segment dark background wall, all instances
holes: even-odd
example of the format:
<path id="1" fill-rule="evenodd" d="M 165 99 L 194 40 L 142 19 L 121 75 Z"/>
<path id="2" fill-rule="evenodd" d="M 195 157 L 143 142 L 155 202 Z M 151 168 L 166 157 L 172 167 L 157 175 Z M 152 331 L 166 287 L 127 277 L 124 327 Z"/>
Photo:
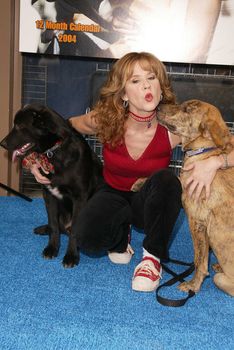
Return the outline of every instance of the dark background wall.
<path id="1" fill-rule="evenodd" d="M 56 110 L 66 118 L 75 115 L 85 113 L 87 107 L 91 107 L 93 102 L 98 97 L 98 90 L 105 80 L 107 73 L 114 61 L 110 59 L 93 59 L 77 57 L 51 56 L 42 56 L 34 54 L 23 54 L 23 86 L 22 103 L 24 104 L 37 101 L 46 104 Z M 197 98 L 211 103 L 217 106 L 221 111 L 226 121 L 234 121 L 234 66 L 228 66 L 201 65 L 189 64 L 177 64 L 165 62 L 166 67 L 179 103 L 188 99 Z"/>

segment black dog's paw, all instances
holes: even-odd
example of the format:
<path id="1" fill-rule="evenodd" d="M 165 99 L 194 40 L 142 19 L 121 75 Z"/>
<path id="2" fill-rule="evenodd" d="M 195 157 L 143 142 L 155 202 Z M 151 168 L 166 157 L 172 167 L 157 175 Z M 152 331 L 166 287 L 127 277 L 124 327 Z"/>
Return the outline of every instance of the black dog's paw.
<path id="1" fill-rule="evenodd" d="M 35 228 L 34 228 L 33 232 L 38 235 L 49 235 L 51 230 L 50 229 L 49 225 L 45 224 L 47 225 L 42 225 Z"/>
<path id="2" fill-rule="evenodd" d="M 74 255 L 74 254 L 69 253 L 65 255 L 63 259 L 63 264 L 64 268 L 72 268 L 76 266 L 77 264 L 78 266 L 79 261 L 79 257 L 78 255 Z"/>
<path id="3" fill-rule="evenodd" d="M 56 257 L 57 257 L 58 253 L 58 249 L 57 249 L 54 247 L 50 245 L 48 245 L 45 249 L 44 247 L 43 253 L 43 257 L 46 259 L 52 259 Z"/>

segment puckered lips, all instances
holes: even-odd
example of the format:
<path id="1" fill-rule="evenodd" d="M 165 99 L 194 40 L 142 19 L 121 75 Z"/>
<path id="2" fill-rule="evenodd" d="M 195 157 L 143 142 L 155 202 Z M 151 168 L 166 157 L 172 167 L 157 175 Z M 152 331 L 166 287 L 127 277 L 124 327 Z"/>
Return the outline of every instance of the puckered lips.
<path id="1" fill-rule="evenodd" d="M 152 93 L 148 93 L 145 95 L 145 99 L 147 102 L 151 102 L 153 100 L 153 96 Z"/>
<path id="2" fill-rule="evenodd" d="M 32 148 L 34 144 L 30 143 L 27 143 L 20 148 L 13 151 L 12 157 L 12 161 L 14 162 L 18 156 L 19 157 L 24 156 L 27 151 Z"/>

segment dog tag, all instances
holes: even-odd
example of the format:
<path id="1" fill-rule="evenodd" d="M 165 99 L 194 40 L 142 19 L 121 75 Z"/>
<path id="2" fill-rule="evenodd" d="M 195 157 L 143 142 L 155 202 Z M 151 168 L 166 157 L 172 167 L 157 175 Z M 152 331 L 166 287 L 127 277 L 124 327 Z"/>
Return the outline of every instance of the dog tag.
<path id="1" fill-rule="evenodd" d="M 52 158 L 53 156 L 53 152 L 49 150 L 49 152 L 48 150 L 46 154 L 48 158 Z"/>

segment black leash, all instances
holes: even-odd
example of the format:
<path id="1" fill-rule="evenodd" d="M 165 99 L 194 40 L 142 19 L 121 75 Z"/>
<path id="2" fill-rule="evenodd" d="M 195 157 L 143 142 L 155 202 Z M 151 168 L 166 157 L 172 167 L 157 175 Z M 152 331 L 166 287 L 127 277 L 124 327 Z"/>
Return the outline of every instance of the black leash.
<path id="1" fill-rule="evenodd" d="M 0 187 L 1 187 L 5 190 L 17 196 L 22 198 L 27 201 L 32 202 L 32 199 L 31 198 L 27 196 L 22 193 L 15 190 L 10 187 L 7 187 L 9 186 L 2 184 L 4 183 L 0 183 Z"/>
<path id="2" fill-rule="evenodd" d="M 180 265 L 190 267 L 183 272 L 178 274 L 173 271 L 166 266 L 165 264 L 161 264 L 163 269 L 169 274 L 173 276 L 173 278 L 172 278 L 158 287 L 156 291 L 156 298 L 159 303 L 165 306 L 174 307 L 179 307 L 184 305 L 187 301 L 189 299 L 195 295 L 195 292 L 191 291 L 191 289 L 188 293 L 188 295 L 186 298 L 178 299 L 171 299 L 165 298 L 159 295 L 159 292 L 162 288 L 171 286 L 178 282 L 185 282 L 184 278 L 188 276 L 194 271 L 195 267 L 194 268 L 194 263 L 189 263 L 177 260 L 171 259 L 170 259 L 166 262 L 169 262 Z"/>

